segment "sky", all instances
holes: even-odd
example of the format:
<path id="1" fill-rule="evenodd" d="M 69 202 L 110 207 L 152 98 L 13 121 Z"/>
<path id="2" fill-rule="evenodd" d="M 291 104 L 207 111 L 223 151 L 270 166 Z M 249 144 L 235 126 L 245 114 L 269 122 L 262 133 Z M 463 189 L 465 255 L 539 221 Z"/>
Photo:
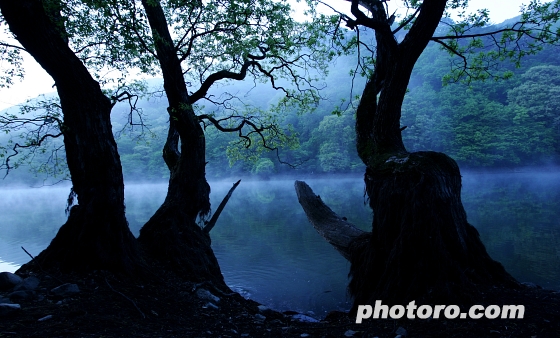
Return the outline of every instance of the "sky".
<path id="1" fill-rule="evenodd" d="M 46 72 L 27 54 L 24 53 L 24 64 L 26 75 L 24 81 L 16 83 L 9 88 L 0 88 L 0 110 L 4 109 L 17 104 L 25 102 L 28 99 L 33 98 L 41 94 L 54 92 L 54 82 Z M 490 15 L 492 22 L 497 23 L 502 22 L 519 14 L 520 6 L 524 3 L 528 3 L 530 0 L 470 0 L 470 8 L 474 10 L 480 8 L 486 8 L 490 10 Z M 337 9 L 348 13 L 350 6 L 349 2 L 338 0 L 324 0 L 336 7 Z M 329 13 L 329 9 L 325 6 L 323 6 L 325 13 Z M 393 0 L 392 4 L 398 2 Z"/>

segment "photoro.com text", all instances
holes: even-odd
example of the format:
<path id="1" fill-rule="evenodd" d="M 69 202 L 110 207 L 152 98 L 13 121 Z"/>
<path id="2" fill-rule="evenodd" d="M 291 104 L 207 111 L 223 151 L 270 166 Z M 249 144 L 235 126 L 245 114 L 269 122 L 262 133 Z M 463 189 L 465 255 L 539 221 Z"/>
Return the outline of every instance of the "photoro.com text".
<path id="1" fill-rule="evenodd" d="M 356 323 L 360 324 L 365 319 L 384 319 L 388 318 L 395 319 L 399 319 L 405 317 L 409 319 L 426 319 L 430 318 L 437 319 L 441 318 L 452 319 L 460 318 L 461 319 L 478 319 L 482 318 L 493 319 L 501 318 L 520 319 L 524 318 L 525 307 L 522 305 L 490 305 L 486 307 L 479 305 L 472 305 L 467 312 L 461 312 L 459 305 L 423 305 L 417 306 L 413 300 L 407 306 L 399 305 L 392 305 L 394 306 L 383 305 L 381 300 L 376 300 L 374 307 L 367 305 L 359 305 L 356 316 Z"/>

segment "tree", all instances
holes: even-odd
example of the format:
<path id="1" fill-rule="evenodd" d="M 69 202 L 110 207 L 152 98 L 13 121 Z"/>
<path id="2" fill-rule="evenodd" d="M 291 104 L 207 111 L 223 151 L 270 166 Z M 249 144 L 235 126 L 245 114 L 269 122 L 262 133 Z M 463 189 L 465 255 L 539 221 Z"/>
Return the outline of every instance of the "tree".
<path id="1" fill-rule="evenodd" d="M 209 231 L 215 223 L 219 210 L 202 229 L 196 222 L 197 217 L 205 220 L 210 211 L 209 195 L 210 189 L 205 177 L 205 141 L 203 128 L 211 125 L 223 132 L 237 132 L 246 147 L 259 142 L 263 148 L 275 150 L 274 138 L 286 139 L 275 124 L 266 123 L 268 118 L 259 114 L 219 116 L 212 114 L 195 114 L 193 105 L 202 98 L 233 111 L 230 102 L 236 98 L 232 94 L 220 100 L 207 94 L 212 84 L 225 79 L 243 80 L 247 74 L 254 75 L 255 81 L 269 80 L 273 88 L 283 92 L 287 98 L 281 103 L 288 106 L 293 99 L 302 107 L 318 100 L 318 88 L 313 85 L 318 71 L 325 70 L 334 53 L 318 46 L 318 38 L 333 22 L 330 18 L 320 17 L 317 26 L 296 23 L 290 16 L 290 6 L 270 1 L 216 1 L 210 2 L 150 1 L 70 1 L 34 1 L 33 14 L 46 12 L 44 20 L 66 45 L 69 56 L 53 63 L 61 73 L 67 60 L 82 62 L 76 80 L 68 84 L 63 95 L 70 95 L 69 86 L 78 91 L 80 81 L 92 80 L 84 64 L 97 74 L 109 67 L 125 73 L 127 68 L 133 67 L 152 75 L 161 72 L 169 105 L 170 126 L 163 156 L 171 174 L 167 198 L 152 218 L 142 229 L 139 240 L 145 252 L 165 266 L 175 270 L 192 280 L 209 280 L 225 286 L 216 260 L 210 247 Z M 102 118 L 92 113 L 90 118 L 103 122 L 103 134 L 96 135 L 102 142 L 114 145 L 108 112 L 115 101 L 134 97 L 126 91 L 113 95 L 110 102 L 97 87 L 83 94 L 106 103 Z M 112 186 L 101 189 L 117 189 L 116 199 L 102 199 L 122 213 L 122 223 L 126 225 L 122 195 L 122 174 L 115 146 L 111 163 L 101 162 L 105 167 L 118 169 L 105 176 L 112 178 Z M 73 181 L 76 176 L 75 166 L 90 173 L 96 168 L 95 162 L 104 154 L 91 154 L 92 159 L 77 158 L 70 149 L 66 149 Z M 91 179 L 86 189 L 82 189 L 84 178 L 73 184 L 80 205 L 72 207 L 71 220 L 88 200 L 83 195 L 96 191 L 100 179 Z M 60 128 L 66 136 L 68 125 L 88 136 L 96 130 L 82 120 L 67 124 L 68 104 L 61 99 L 65 122 Z M 73 236 L 80 236 L 81 232 L 76 231 L 53 242 L 55 247 L 74 246 Z M 110 241 L 111 233 L 107 231 L 88 238 L 91 242 Z M 124 251 L 135 244 L 129 235 L 125 240 L 113 242 L 116 251 L 121 243 Z M 192 79 L 200 81 L 200 87 L 194 92 L 187 91 Z M 298 84 L 297 90 L 286 89 L 286 80 Z M 78 145 L 96 150 L 95 145 L 80 140 Z M 106 213 L 94 209 L 98 216 L 89 218 L 95 222 Z M 119 266 L 116 258 L 114 266 L 99 264 L 93 268 L 109 268 Z M 80 261 L 81 255 L 68 255 L 75 261 Z M 186 60 L 192 68 L 181 69 Z M 185 30 L 174 40 L 175 36 L 183 26 Z M 19 22 L 6 20 L 15 27 Z M 72 52 L 68 46 L 69 42 L 77 52 Z M 65 80 L 72 76 L 68 73 L 63 73 Z M 64 90 L 56 79 L 59 92 Z M 309 72 L 310 67 L 316 68 L 314 73 Z M 109 251 L 104 264 L 113 252 Z M 51 41 L 44 37 L 43 44 Z"/>
<path id="2" fill-rule="evenodd" d="M 350 156 L 355 144 L 355 136 L 351 125 L 355 122 L 352 115 L 347 113 L 341 116 L 329 115 L 331 116 L 325 116 L 319 124 L 318 128 L 312 132 L 310 143 L 318 143 L 316 151 L 321 169 L 325 172 L 348 172 L 354 168 L 359 159 L 355 159 Z M 340 134 L 336 135 L 331 134 L 333 130 L 339 130 Z"/>
<path id="3" fill-rule="evenodd" d="M 522 75 L 523 82 L 519 86 L 508 91 L 508 100 L 511 105 L 525 110 L 527 115 L 533 120 L 541 123 L 555 132 L 554 136 L 548 135 L 556 138 L 555 146 L 558 151 L 560 148 L 560 144 L 558 141 L 560 133 L 560 103 L 559 99 L 560 87 L 560 67 L 556 66 L 533 66 Z"/>
<path id="4" fill-rule="evenodd" d="M 205 174 L 206 161 L 204 128 L 212 126 L 223 132 L 236 132 L 245 147 L 257 144 L 266 149 L 277 150 L 278 143 L 288 139 L 262 110 L 251 108 L 243 112 L 231 103 L 240 98 L 226 92 L 222 98 L 209 95 L 209 90 L 215 83 L 225 80 L 244 80 L 248 75 L 254 78 L 254 82 L 269 81 L 274 89 L 281 91 L 286 97 L 277 108 L 294 102 L 303 107 L 320 99 L 314 81 L 335 53 L 320 46 L 318 39 L 333 23 L 332 18 L 320 17 L 316 26 L 296 23 L 290 16 L 290 6 L 272 1 L 228 1 L 218 0 L 206 2 L 116 0 L 112 1 L 66 1 L 64 11 L 70 31 L 89 60 L 102 60 L 101 64 L 109 67 L 124 60 L 121 51 L 130 58 L 123 63 L 150 75 L 161 74 L 164 79 L 164 88 L 168 103 L 169 127 L 167 139 L 163 151 L 163 157 L 170 172 L 169 187 L 165 201 L 141 230 L 139 240 L 143 250 L 165 267 L 174 270 L 190 280 L 214 282 L 218 286 L 225 287 L 218 263 L 210 247 L 209 229 L 215 224 L 220 208 L 210 220 L 209 186 Z M 197 102 L 204 99 L 232 114 L 196 114 Z M 285 87 L 290 81 L 299 86 L 294 90 Z"/>
<path id="5" fill-rule="evenodd" d="M 358 155 L 367 167 L 364 179 L 370 206 L 374 215 L 371 233 L 363 233 L 328 209 L 304 182 L 296 182 L 298 197 L 312 224 L 351 262 L 349 290 L 354 299 L 353 312 L 361 304 L 372 304 L 376 299 L 391 304 L 406 304 L 412 300 L 425 304 L 454 302 L 467 303 L 476 298 L 480 288 L 487 286 L 518 287 L 517 282 L 496 262 L 489 257 L 475 228 L 469 224 L 461 200 L 461 177 L 459 168 L 454 160 L 442 153 L 423 151 L 409 153 L 402 142 L 402 133 L 407 131 L 400 124 L 402 104 L 415 63 L 430 41 L 438 43 L 458 58 L 458 65 L 446 80 L 466 80 L 508 77 L 511 72 L 493 73 L 492 68 L 508 57 L 517 63 L 525 54 L 535 52 L 543 44 L 556 42 L 559 36 L 552 31 L 552 23 L 558 20 L 559 3 L 541 4 L 533 1 L 525 10 L 520 21 L 506 28 L 477 30 L 488 23 L 488 12 L 483 10 L 476 15 L 465 15 L 463 22 L 455 23 L 448 20 L 449 10 L 466 7 L 468 1 L 425 0 L 402 2 L 413 13 L 405 16 L 395 27 L 386 1 L 367 1 L 351 0 L 351 12 L 354 18 L 343 16 L 350 29 L 365 27 L 375 30 L 376 46 L 365 45 L 375 56 L 372 68 L 362 67 L 368 78 L 356 112 L 356 144 Z M 437 27 L 441 22 L 450 28 L 447 34 Z M 483 52 L 470 54 L 475 48 L 483 48 Z M 406 36 L 397 35 L 402 29 L 407 30 Z"/>
<path id="6" fill-rule="evenodd" d="M 24 49 L 53 77 L 59 96 L 63 119 L 60 123 L 60 133 L 64 138 L 66 156 L 73 188 L 68 204 L 77 198 L 77 204 L 71 207 L 68 219 L 51 243 L 36 259 L 43 268 L 58 267 L 70 270 L 102 269 L 132 272 L 138 268 L 141 261 L 135 239 L 129 230 L 125 216 L 123 179 L 121 165 L 111 127 L 110 114 L 113 103 L 102 91 L 98 82 L 94 80 L 82 62 L 70 48 L 57 1 L 24 0 L 20 1 L 0 1 L 0 10 L 11 31 Z"/>
<path id="7" fill-rule="evenodd" d="M 264 137 L 264 133 L 271 132 L 273 137 L 278 132 L 275 125 L 257 125 L 258 121 L 235 114 L 220 119 L 206 114 L 196 114 L 193 106 L 199 99 L 208 98 L 207 93 L 211 86 L 222 80 L 243 80 L 248 73 L 269 79 L 274 87 L 284 91 L 288 97 L 300 95 L 275 84 L 276 73 L 286 72 L 296 84 L 310 85 L 301 91 L 314 97 L 316 93 L 310 79 L 296 74 L 292 68 L 308 62 L 316 63 L 312 52 L 300 52 L 294 57 L 289 56 L 307 45 L 323 28 L 311 29 L 307 35 L 289 16 L 290 6 L 268 1 L 214 1 L 204 4 L 195 2 L 187 4 L 170 2 L 164 7 L 160 1 L 143 0 L 142 4 L 151 30 L 154 49 L 164 80 L 164 86 L 169 104 L 170 128 L 163 155 L 171 174 L 167 196 L 163 204 L 141 230 L 139 240 L 146 249 L 167 264 L 172 261 L 174 270 L 187 269 L 190 277 L 202 278 L 224 284 L 216 259 L 211 251 L 208 231 L 215 223 L 215 216 L 201 229 L 195 222 L 197 217 L 203 218 L 210 213 L 209 188 L 205 175 L 205 137 L 201 122 L 206 122 L 223 132 L 238 132 L 241 138 L 251 143 L 253 135 L 261 139 L 263 147 L 270 147 Z M 195 71 L 202 80 L 199 89 L 189 94 L 184 74 Z M 171 38 L 170 29 L 174 21 L 182 23 L 178 41 Z M 183 70 L 184 60 L 195 67 L 194 71 Z M 216 65 L 214 60 L 207 62 L 208 57 L 220 61 Z"/>

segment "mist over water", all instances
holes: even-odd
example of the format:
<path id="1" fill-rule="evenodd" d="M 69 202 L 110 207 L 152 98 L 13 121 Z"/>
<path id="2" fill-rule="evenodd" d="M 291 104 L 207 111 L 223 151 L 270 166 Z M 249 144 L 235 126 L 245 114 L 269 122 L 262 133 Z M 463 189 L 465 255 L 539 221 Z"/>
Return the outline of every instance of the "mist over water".
<path id="1" fill-rule="evenodd" d="M 324 316 L 328 311 L 349 308 L 346 289 L 349 264 L 310 226 L 299 203 L 293 187 L 294 179 L 264 181 L 242 181 L 235 191 L 211 233 L 213 247 L 226 281 L 231 288 L 245 296 L 278 310 L 312 311 L 318 317 Z M 464 172 L 462 198 L 470 223 L 476 226 L 490 255 L 502 263 L 519 281 L 530 281 L 547 288 L 560 289 L 560 174 L 556 172 L 492 173 L 480 173 Z M 0 202 L 0 271 L 13 271 L 30 259 L 20 247 L 24 247 L 34 256 L 47 246 L 66 219 L 64 209 L 70 185 L 44 188 L 23 188 L 3 189 L 3 197 Z M 363 184 L 361 177 L 332 178 L 326 179 L 310 179 L 306 181 L 334 211 L 366 231 L 370 228 L 372 216 L 369 207 L 364 205 Z M 141 227 L 163 202 L 167 189 L 167 183 L 148 184 L 127 184 L 125 189 L 127 217 L 132 233 L 137 236 Z M 230 181 L 210 182 L 212 206 L 216 208 L 236 179 Z"/>

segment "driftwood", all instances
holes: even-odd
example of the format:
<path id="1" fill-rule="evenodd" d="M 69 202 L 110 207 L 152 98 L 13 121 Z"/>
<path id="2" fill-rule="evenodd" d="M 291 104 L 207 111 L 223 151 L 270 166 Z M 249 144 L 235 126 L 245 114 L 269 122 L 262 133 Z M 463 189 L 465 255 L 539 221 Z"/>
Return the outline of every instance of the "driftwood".
<path id="1" fill-rule="evenodd" d="M 320 196 L 314 194 L 313 190 L 303 181 L 295 181 L 295 188 L 299 202 L 304 210 L 308 219 L 318 233 L 322 236 L 343 256 L 348 260 L 350 256 L 349 249 L 352 242 L 358 237 L 365 234 L 366 232 L 358 228 L 335 213 L 321 200 Z"/>
<path id="2" fill-rule="evenodd" d="M 215 212 L 210 220 L 205 226 L 203 229 L 204 232 L 208 234 L 216 224 L 217 220 L 228 201 L 234 191 L 239 184 L 241 180 L 239 180 L 235 183 L 234 183 L 232 187 L 222 201 Z"/>

